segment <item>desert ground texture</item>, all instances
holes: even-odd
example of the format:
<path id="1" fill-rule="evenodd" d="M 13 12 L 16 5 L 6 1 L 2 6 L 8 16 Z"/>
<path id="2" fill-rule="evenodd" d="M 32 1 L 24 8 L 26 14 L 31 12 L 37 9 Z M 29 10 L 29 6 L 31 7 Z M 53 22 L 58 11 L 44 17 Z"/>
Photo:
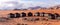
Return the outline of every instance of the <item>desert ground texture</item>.
<path id="1" fill-rule="evenodd" d="M 44 18 L 48 19 L 48 21 L 44 20 L 41 20 L 43 17 L 38 17 L 39 16 L 35 17 L 31 16 L 33 17 L 27 17 L 21 18 L 23 17 L 19 18 L 12 18 L 6 19 L 8 20 L 2 19 L 5 21 L 1 21 L 1 18 L 0 21 L 0 25 L 60 25 L 60 20 L 53 20 L 46 18 L 48 17 L 44 17 Z M 36 12 L 41 12 L 50 13 L 54 13 L 52 14 L 56 13 L 60 14 L 60 9 L 56 10 L 44 10 L 40 9 L 42 10 L 5 10 L 7 11 L 4 10 L 0 11 L 0 18 L 4 17 L 7 18 L 8 18 L 8 14 L 11 13 L 19 13 L 26 12 L 24 13 L 32 12 L 34 16 L 35 11 Z M 41 19 L 38 21 L 28 21 L 22 20 L 25 18 L 39 18 Z"/>

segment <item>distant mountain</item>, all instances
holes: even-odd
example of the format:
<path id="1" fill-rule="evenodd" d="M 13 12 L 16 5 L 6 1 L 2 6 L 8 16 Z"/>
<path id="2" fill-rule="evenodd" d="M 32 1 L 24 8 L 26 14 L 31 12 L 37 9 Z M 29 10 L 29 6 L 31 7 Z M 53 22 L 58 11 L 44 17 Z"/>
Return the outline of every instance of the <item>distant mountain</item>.
<path id="1" fill-rule="evenodd" d="M 56 6 L 48 7 L 51 9 L 60 9 L 60 5 L 54 5 Z"/>
<path id="2" fill-rule="evenodd" d="M 39 6 L 34 6 L 36 7 L 29 7 L 29 9 L 35 10 L 36 9 L 43 8 Z"/>

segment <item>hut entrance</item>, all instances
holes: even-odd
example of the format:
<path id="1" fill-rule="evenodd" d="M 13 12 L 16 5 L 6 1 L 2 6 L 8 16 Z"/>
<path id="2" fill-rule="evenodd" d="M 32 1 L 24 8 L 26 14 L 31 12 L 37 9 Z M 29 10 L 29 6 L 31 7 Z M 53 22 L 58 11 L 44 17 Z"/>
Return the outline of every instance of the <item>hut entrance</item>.
<path id="1" fill-rule="evenodd" d="M 56 19 L 56 16 L 53 14 L 49 13 L 49 17 L 52 19 Z"/>
<path id="2" fill-rule="evenodd" d="M 11 13 L 9 15 L 10 18 L 15 18 L 15 14 Z"/>
<path id="3" fill-rule="evenodd" d="M 15 13 L 15 17 L 17 18 L 21 17 L 19 13 Z"/>
<path id="4" fill-rule="evenodd" d="M 34 15 L 30 12 L 29 11 L 28 16 L 32 16 Z"/>
<path id="5" fill-rule="evenodd" d="M 25 17 L 26 17 L 26 13 L 22 12 L 21 14 L 23 15 L 20 16 Z"/>
<path id="6" fill-rule="evenodd" d="M 57 13 L 55 13 L 55 15 L 56 19 L 60 19 L 60 15 Z"/>

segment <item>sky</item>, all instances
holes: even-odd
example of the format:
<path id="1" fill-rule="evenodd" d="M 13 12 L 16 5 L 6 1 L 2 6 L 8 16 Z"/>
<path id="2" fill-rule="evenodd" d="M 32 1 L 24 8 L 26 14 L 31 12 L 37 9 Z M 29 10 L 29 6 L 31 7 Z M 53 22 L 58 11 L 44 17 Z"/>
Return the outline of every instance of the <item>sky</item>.
<path id="1" fill-rule="evenodd" d="M 20 0 L 21 2 L 29 4 L 27 3 L 31 3 L 33 5 L 38 6 L 36 5 L 41 6 L 45 6 L 43 7 L 47 6 L 51 6 L 60 4 L 60 0 Z"/>
<path id="2" fill-rule="evenodd" d="M 28 7 L 32 7 L 39 6 L 44 7 L 48 7 L 56 5 L 59 5 L 60 4 L 60 0 L 0 0 L 0 9 L 4 9 L 2 10 L 7 9 L 9 10 L 10 8 L 11 10 L 16 8 L 20 9 L 23 8 L 21 9 L 27 8 L 28 10 Z"/>

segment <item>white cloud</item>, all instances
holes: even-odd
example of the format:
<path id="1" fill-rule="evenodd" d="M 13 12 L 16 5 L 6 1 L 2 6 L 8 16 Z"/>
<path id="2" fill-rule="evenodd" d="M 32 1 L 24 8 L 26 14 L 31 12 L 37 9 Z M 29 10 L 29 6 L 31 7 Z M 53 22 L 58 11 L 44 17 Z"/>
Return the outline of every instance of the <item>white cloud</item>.
<path id="1" fill-rule="evenodd" d="M 9 9 L 13 9 L 15 6 L 15 4 L 13 2 L 17 2 L 17 0 L 0 0 L 0 9 L 7 9 L 11 8 Z M 5 3 L 7 2 L 11 2 L 12 3 Z M 8 8 L 8 7 L 9 7 L 9 8 Z"/>
<path id="2" fill-rule="evenodd" d="M 39 1 L 41 2 L 37 2 L 30 0 L 32 1 L 28 1 L 16 0 L 0 0 L 0 9 L 4 8 L 5 9 L 9 9 L 7 8 L 12 9 L 17 8 L 21 9 L 19 8 L 25 8 L 37 6 L 44 6 L 42 7 L 48 6 L 46 7 L 56 5 L 60 4 L 60 3 L 55 1 L 56 0 L 47 0 L 47 2 Z M 17 3 L 16 4 L 16 2 L 17 2 Z"/>
<path id="3" fill-rule="evenodd" d="M 18 3 L 22 4 L 24 5 L 21 7 L 25 8 L 37 6 L 41 6 L 47 3 L 43 2 L 36 2 L 28 1 L 24 2 L 26 1 L 22 1 Z M 22 2 L 23 3 L 21 3 L 21 2 Z"/>

